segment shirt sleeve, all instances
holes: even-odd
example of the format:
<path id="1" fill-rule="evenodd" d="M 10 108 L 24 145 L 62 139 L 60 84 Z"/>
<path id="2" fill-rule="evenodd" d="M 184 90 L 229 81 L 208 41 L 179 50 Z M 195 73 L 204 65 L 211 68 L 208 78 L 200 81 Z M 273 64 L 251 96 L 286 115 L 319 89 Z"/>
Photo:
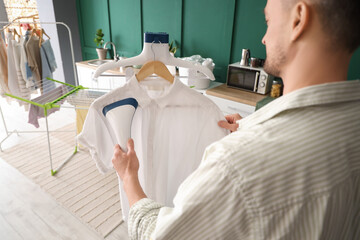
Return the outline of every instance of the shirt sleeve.
<path id="1" fill-rule="evenodd" d="M 239 190 L 235 187 L 231 180 L 231 174 L 226 173 L 226 166 L 218 159 L 211 160 L 205 159 L 197 170 L 186 179 L 180 187 L 174 199 L 174 208 L 165 207 L 147 198 L 140 200 L 131 207 L 128 225 L 130 239 L 154 239 L 158 240 L 167 239 L 238 239 L 239 236 L 249 236 L 248 222 L 250 222 L 246 210 L 245 204 Z"/>
<path id="2" fill-rule="evenodd" d="M 97 109 L 96 105 L 92 104 L 89 109 L 82 131 L 78 136 L 79 143 L 88 148 L 92 157 L 101 173 L 106 173 L 113 168 L 111 160 L 113 155 L 113 151 L 115 143 L 112 138 L 104 121 Z"/>

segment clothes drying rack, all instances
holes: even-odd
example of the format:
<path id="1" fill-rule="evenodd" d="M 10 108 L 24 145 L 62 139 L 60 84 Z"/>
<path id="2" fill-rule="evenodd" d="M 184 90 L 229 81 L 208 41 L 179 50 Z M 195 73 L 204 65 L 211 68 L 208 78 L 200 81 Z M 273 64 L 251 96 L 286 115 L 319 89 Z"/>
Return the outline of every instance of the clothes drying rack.
<path id="1" fill-rule="evenodd" d="M 50 133 L 48 122 L 48 112 L 55 108 L 60 108 L 61 103 L 66 100 L 70 96 L 86 88 L 78 85 L 78 81 L 75 66 L 75 61 L 72 40 L 71 30 L 65 23 L 61 22 L 34 22 L 0 22 L 2 24 L 7 24 L 7 26 L 14 24 L 39 24 L 43 25 L 50 24 L 60 25 L 64 26 L 67 30 L 69 35 L 70 47 L 73 68 L 74 74 L 74 78 L 76 86 L 56 80 L 49 78 L 41 84 L 42 85 L 37 87 L 42 90 L 51 86 L 52 88 L 56 83 L 57 88 L 61 87 L 63 91 L 61 96 L 53 94 L 50 94 L 40 102 L 33 100 L 25 99 L 21 97 L 6 93 L 5 95 L 15 99 L 25 104 L 30 104 L 43 109 L 46 126 L 46 131 L 27 131 L 9 130 L 6 124 L 4 114 L 0 105 L 0 113 L 6 133 L 6 136 L 0 142 L 0 150 L 3 151 L 1 146 L 3 142 L 9 138 L 12 134 L 29 133 L 33 133 L 46 132 L 51 174 L 53 177 L 78 151 L 77 145 L 78 146 L 76 138 L 75 139 L 75 150 L 54 170 L 53 163 L 53 158 L 51 148 Z M 85 106 L 89 104 L 87 99 L 86 101 L 78 101 L 77 103 L 81 106 Z M 54 130 L 50 132 L 71 132 L 73 131 L 64 131 Z M 77 109 L 77 105 L 73 107 Z M 76 134 L 76 129 L 74 130 L 75 134 Z M 84 94 L 80 95 L 83 96 Z"/>

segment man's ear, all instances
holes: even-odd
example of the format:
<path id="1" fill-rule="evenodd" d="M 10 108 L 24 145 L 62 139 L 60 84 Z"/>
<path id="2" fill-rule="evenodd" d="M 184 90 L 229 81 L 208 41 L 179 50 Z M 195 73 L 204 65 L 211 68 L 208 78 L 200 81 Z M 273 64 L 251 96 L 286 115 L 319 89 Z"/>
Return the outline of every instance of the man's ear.
<path id="1" fill-rule="evenodd" d="M 291 17 L 292 29 L 291 40 L 293 41 L 297 41 L 301 35 L 305 32 L 309 24 L 310 16 L 310 8 L 308 4 L 302 1 L 299 1 L 294 7 L 292 11 Z"/>

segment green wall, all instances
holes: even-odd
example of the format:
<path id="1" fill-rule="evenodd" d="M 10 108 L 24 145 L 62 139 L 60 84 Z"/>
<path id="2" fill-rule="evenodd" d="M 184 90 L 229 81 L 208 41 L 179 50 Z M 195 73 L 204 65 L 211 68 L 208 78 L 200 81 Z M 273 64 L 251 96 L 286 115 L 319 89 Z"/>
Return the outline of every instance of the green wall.
<path id="1" fill-rule="evenodd" d="M 217 81 L 225 81 L 228 64 L 239 61 L 241 56 L 241 49 L 246 48 L 250 49 L 253 57 L 265 58 L 265 48 L 262 44 L 261 40 L 266 31 L 266 27 L 263 14 L 263 10 L 267 0 L 158 0 L 77 0 L 77 7 L 80 29 L 83 58 L 85 60 L 98 58 L 95 50 L 96 46 L 93 40 L 96 29 L 102 28 L 105 35 L 105 41 L 114 41 L 118 55 L 129 57 L 137 55 L 142 51 L 143 33 L 148 31 L 155 32 L 168 32 L 170 41 L 174 40 L 180 48 L 176 54 L 177 58 L 199 54 L 204 57 L 212 57 L 216 65 L 214 72 Z M 360 49 L 358 49 L 350 63 L 349 79 L 360 79 Z"/>

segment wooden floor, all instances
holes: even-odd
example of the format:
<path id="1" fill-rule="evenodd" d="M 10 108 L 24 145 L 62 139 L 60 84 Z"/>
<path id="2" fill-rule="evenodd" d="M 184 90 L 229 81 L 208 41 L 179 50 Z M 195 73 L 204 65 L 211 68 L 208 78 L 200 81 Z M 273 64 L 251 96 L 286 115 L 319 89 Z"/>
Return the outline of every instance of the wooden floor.
<path id="1" fill-rule="evenodd" d="M 0 240 L 15 240 L 20 239 L 33 240 L 52 239 L 77 239 L 82 240 L 105 239 L 91 228 L 84 224 L 79 219 L 57 203 L 52 197 L 45 192 L 37 185 L 23 175 L 17 170 L 0 158 Z M 23 114 L 22 109 L 17 113 L 15 106 L 11 106 L 11 112 L 0 98 L 0 105 L 2 102 L 2 109 L 6 117 L 9 129 L 13 127 L 13 123 L 19 120 L 19 114 Z M 107 236 L 105 240 L 128 239 L 127 226 L 123 223 Z M 39 134 L 27 134 L 25 138 L 18 138 L 14 135 L 3 143 L 4 150 L 8 148 L 22 141 L 36 136 Z M 0 140 L 4 138 L 5 130 L 1 120 L 0 119 Z M 72 117 L 74 112 L 70 111 L 68 115 L 63 113 L 57 115 L 63 115 L 66 120 L 65 122 L 69 121 L 69 116 Z M 52 124 L 56 124 L 57 120 L 52 120 Z M 65 119 L 60 119 L 59 122 L 63 123 Z M 29 128 L 26 124 L 25 128 Z"/>
<path id="2" fill-rule="evenodd" d="M 7 164 L 4 160 L 0 159 L 0 240 L 31 239 L 37 240 L 46 239 L 77 239 L 95 240 L 104 239 L 90 228 L 89 228 L 78 219 L 65 209 L 59 205 L 46 193 L 37 185 L 32 182 L 11 166 Z M 107 240 L 122 239 L 128 239 L 126 224 L 122 224 L 106 237 Z"/>

